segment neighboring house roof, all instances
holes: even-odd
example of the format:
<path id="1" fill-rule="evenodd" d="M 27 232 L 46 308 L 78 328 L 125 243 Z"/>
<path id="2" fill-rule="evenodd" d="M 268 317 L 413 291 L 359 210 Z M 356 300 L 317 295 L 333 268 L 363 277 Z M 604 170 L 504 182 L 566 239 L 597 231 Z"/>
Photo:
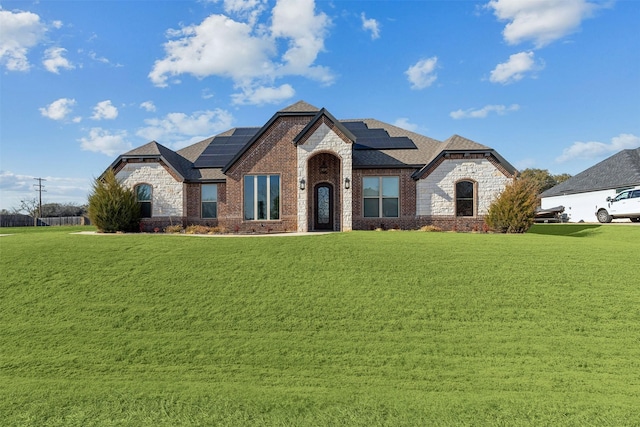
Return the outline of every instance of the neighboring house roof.
<path id="1" fill-rule="evenodd" d="M 308 132 L 321 120 L 329 120 L 353 145 L 352 166 L 357 169 L 372 168 L 407 168 L 420 169 L 413 174 L 417 179 L 432 164 L 447 153 L 483 152 L 493 156 L 511 173 L 516 172 L 513 167 L 489 147 L 459 136 L 455 135 L 443 142 L 422 135 L 375 119 L 358 119 L 338 120 L 325 109 L 316 107 L 302 100 L 279 111 L 262 127 L 243 127 L 233 128 L 175 152 L 154 141 L 121 155 L 110 167 L 114 168 L 121 160 L 138 159 L 160 159 L 186 181 L 217 181 L 226 179 L 225 173 L 261 136 L 279 117 L 305 116 L 312 117 L 309 122 L 292 141 L 295 144 L 301 142 Z"/>
<path id="2" fill-rule="evenodd" d="M 640 185 L 640 147 L 633 149 L 629 149 L 623 150 L 561 183 L 543 192 L 540 197 L 549 197 L 582 193 Z"/>

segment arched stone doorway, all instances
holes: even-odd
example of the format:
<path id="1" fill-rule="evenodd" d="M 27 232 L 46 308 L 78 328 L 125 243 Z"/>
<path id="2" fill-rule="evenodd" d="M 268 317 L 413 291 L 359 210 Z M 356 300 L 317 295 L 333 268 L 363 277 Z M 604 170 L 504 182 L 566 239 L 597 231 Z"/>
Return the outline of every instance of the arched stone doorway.
<path id="1" fill-rule="evenodd" d="M 309 190 L 307 203 L 308 211 L 307 222 L 309 231 L 322 230 L 327 230 L 340 231 L 342 227 L 341 224 L 342 214 L 342 189 L 341 184 L 342 180 L 341 165 L 341 159 L 332 153 L 324 152 L 313 156 L 308 161 L 307 168 L 308 186 Z"/>

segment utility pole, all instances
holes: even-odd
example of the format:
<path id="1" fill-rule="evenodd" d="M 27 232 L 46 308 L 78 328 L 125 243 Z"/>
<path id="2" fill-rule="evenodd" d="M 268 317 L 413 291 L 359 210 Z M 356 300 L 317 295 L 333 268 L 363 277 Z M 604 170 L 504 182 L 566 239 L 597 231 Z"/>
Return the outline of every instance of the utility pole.
<path id="1" fill-rule="evenodd" d="M 42 216 L 42 192 L 46 192 L 47 191 L 42 189 L 45 187 L 42 183 L 42 182 L 47 180 L 46 179 L 40 178 L 34 178 L 34 180 L 38 180 L 38 184 L 34 184 L 34 186 L 38 192 L 39 193 L 39 197 L 38 218 Z M 37 224 L 37 218 L 36 220 L 36 226 Z"/>

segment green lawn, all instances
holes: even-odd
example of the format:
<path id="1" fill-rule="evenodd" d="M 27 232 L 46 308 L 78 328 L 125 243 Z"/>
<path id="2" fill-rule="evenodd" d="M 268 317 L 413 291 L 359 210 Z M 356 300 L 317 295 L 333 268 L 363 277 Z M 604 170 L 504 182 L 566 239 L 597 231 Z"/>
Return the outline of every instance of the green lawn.
<path id="1" fill-rule="evenodd" d="M 310 426 L 340 425 L 635 426 L 640 425 L 640 226 L 627 225 L 536 225 L 527 235 L 505 235 L 405 232 L 361 232 L 289 237 L 221 238 L 157 235 L 77 235 L 72 228 L 0 229 L 0 248 L 0 426 L 122 426 L 245 425 Z"/>

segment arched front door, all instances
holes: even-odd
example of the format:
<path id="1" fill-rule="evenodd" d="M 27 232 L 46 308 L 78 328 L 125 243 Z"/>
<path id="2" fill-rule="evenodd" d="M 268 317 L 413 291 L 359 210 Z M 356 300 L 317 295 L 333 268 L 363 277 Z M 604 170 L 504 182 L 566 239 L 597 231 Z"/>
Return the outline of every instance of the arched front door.
<path id="1" fill-rule="evenodd" d="M 326 183 L 321 183 L 317 185 L 316 184 L 314 197 L 315 201 L 314 214 L 314 230 L 333 230 L 334 226 L 333 209 L 333 185 Z"/>

